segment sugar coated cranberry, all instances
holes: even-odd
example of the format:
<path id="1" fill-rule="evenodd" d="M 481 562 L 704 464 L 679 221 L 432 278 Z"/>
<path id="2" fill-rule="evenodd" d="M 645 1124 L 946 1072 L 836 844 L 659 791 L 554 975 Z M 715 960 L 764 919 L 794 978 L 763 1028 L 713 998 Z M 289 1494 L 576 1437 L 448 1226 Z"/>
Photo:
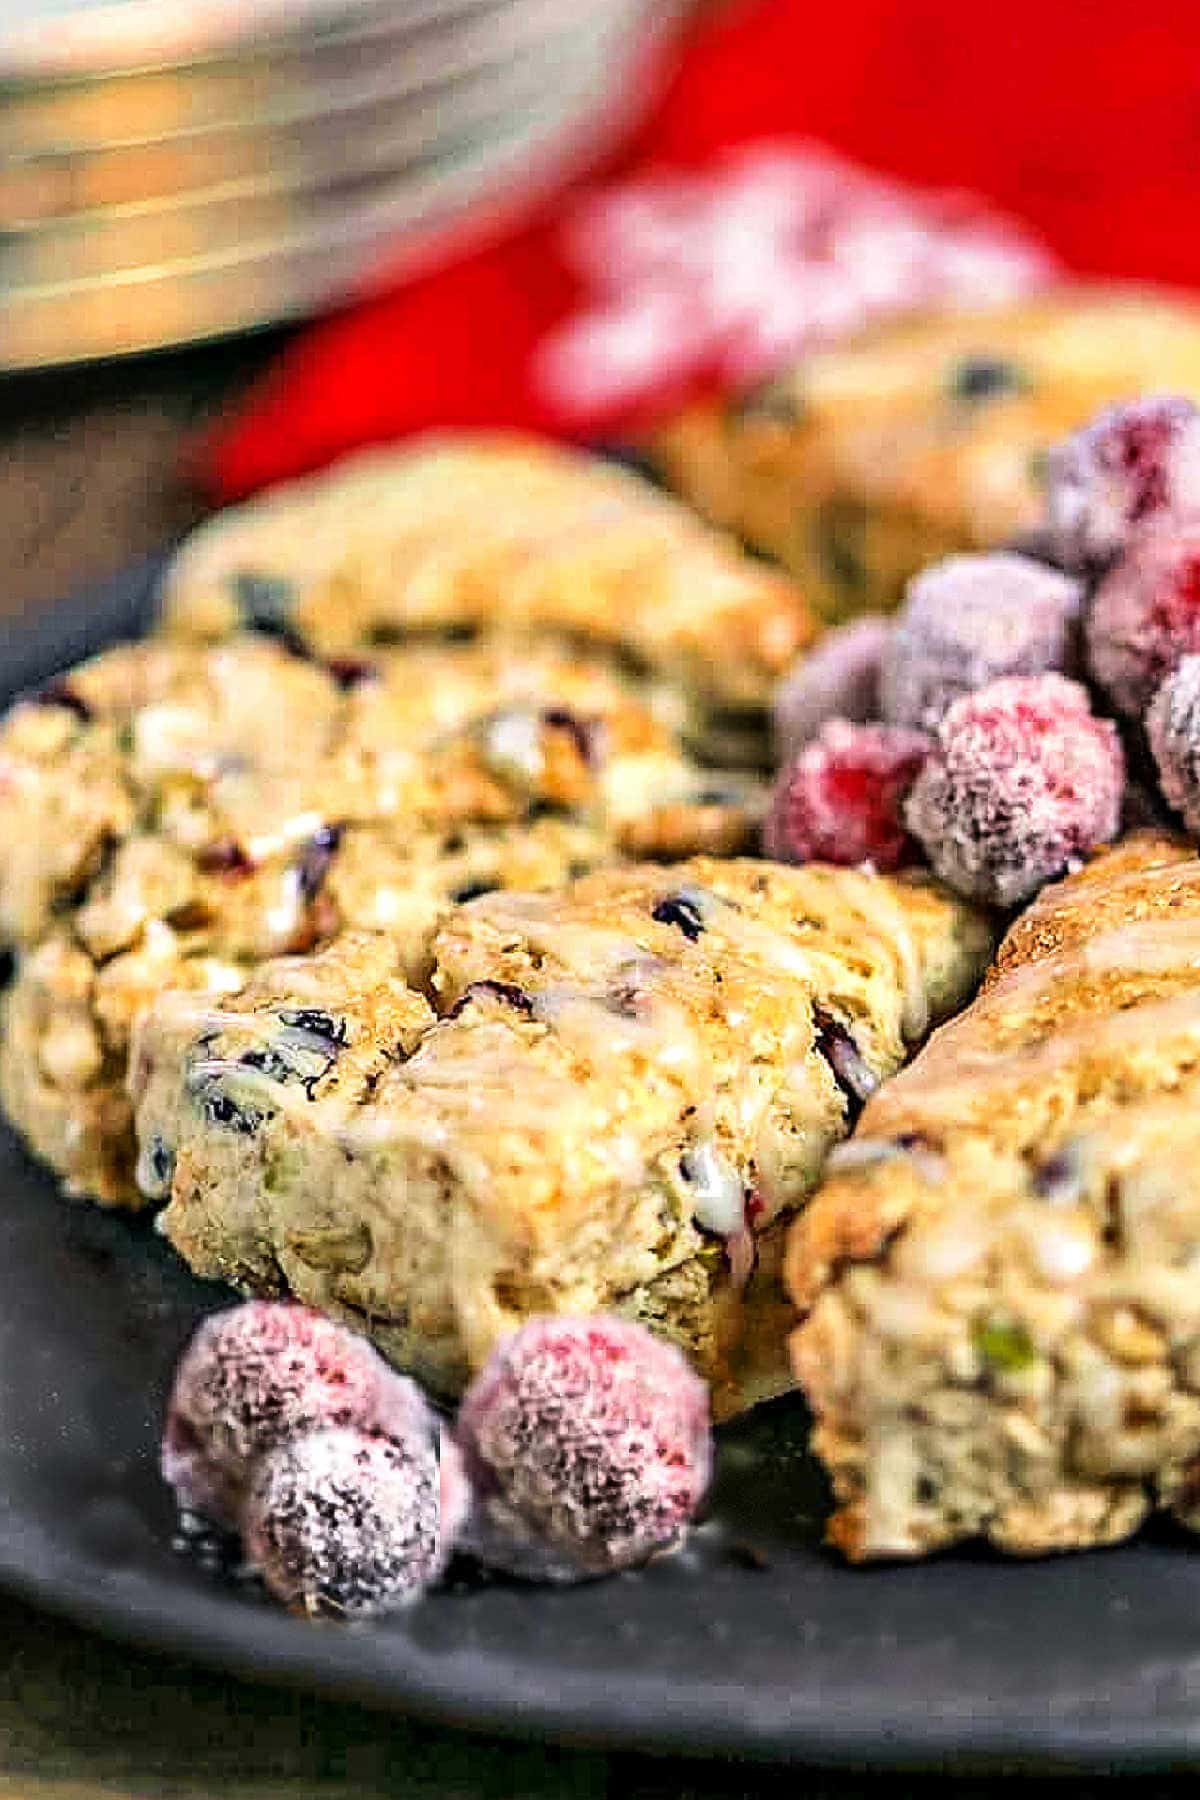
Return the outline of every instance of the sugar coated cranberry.
<path id="1" fill-rule="evenodd" d="M 253 1301 L 214 1315 L 200 1326 L 179 1362 L 167 1413 L 162 1449 L 162 1472 L 183 1507 L 235 1527 L 256 1460 L 283 1441 L 321 1427 L 353 1425 L 399 1433 L 435 1433 L 433 1417 L 416 1387 L 393 1371 L 366 1342 L 342 1326 L 300 1305 Z"/>
<path id="2" fill-rule="evenodd" d="M 1149 710 L 1146 720 L 1148 740 L 1157 767 L 1164 797 L 1182 817 L 1192 835 L 1200 834 L 1200 654 L 1186 657 L 1163 683 Z"/>
<path id="3" fill-rule="evenodd" d="M 879 716 L 879 667 L 892 629 L 890 620 L 870 614 L 826 634 L 814 650 L 800 658 L 776 690 L 773 706 L 774 740 L 779 761 L 784 762 L 799 752 L 828 720 L 838 717 L 862 724 Z"/>
<path id="4" fill-rule="evenodd" d="M 932 731 L 955 698 L 999 678 L 1068 668 L 1083 589 L 1074 579 L 1014 551 L 983 555 L 951 557 L 923 572 L 910 583 L 903 609 L 883 658 L 880 679 L 881 714 L 891 723 Z"/>
<path id="5" fill-rule="evenodd" d="M 567 1583 L 629 1567 L 679 1544 L 708 1485 L 711 1451 L 707 1389 L 679 1352 L 637 1326 L 606 1317 L 537 1319 L 527 1324 L 496 1351 L 463 1400 L 456 1431 L 474 1499 L 463 1542 L 486 1564 L 528 1578 Z"/>
<path id="6" fill-rule="evenodd" d="M 1200 503 L 1200 416 L 1190 399 L 1170 395 L 1149 397 L 1104 409 L 1088 425 L 1049 453 L 1046 504 L 1049 545 L 1054 561 L 1083 573 L 1099 571 L 1125 550 L 1133 532 L 1161 513 L 1193 511 Z"/>
<path id="7" fill-rule="evenodd" d="M 244 1542 L 247 1558 L 278 1600 L 306 1612 L 365 1616 L 397 1610 L 418 1598 L 443 1570 L 449 1547 L 441 1506 L 439 1465 L 434 1449 L 426 1434 L 384 1437 L 348 1427 L 312 1432 L 280 1444 L 257 1464 L 244 1507 Z"/>
<path id="8" fill-rule="evenodd" d="M 1086 624 L 1087 653 L 1090 670 L 1120 713 L 1140 719 L 1161 683 L 1185 655 L 1200 651 L 1200 517 L 1186 523 L 1166 521 L 1140 535 L 1098 587 Z"/>
<path id="9" fill-rule="evenodd" d="M 929 751 L 929 739 L 922 733 L 895 726 L 854 724 L 834 719 L 779 773 L 764 830 L 764 848 L 774 860 L 796 863 L 819 860 L 848 866 L 868 862 L 888 871 L 916 858 L 918 853 L 902 818 L 902 804 Z"/>
<path id="10" fill-rule="evenodd" d="M 1058 675 L 1004 679 L 954 702 L 939 727 L 934 747 L 906 803 L 905 817 L 940 878 L 967 896 L 1010 907 L 1026 899 L 1091 848 L 1114 837 L 1118 829 L 1124 781 L 1123 756 L 1115 726 L 1092 715 L 1084 688 Z"/>

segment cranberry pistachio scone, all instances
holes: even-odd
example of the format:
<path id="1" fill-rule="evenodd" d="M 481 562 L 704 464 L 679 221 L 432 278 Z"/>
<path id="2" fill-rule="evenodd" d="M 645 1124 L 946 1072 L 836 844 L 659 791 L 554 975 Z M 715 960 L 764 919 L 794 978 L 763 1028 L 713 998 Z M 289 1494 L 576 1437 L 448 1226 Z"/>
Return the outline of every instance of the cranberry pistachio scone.
<path id="1" fill-rule="evenodd" d="M 518 652 L 480 645 L 426 646 L 324 667 L 249 634 L 212 647 L 153 642 L 114 648 L 13 709 L 0 727 L 0 937 L 20 952 L 0 1052 L 0 1096 L 11 1119 L 72 1190 L 112 1201 L 134 1199 L 125 1064 L 131 1022 L 165 987 L 236 987 L 263 957 L 306 950 L 353 923 L 389 931 L 410 974 L 424 970 L 429 935 L 453 901 L 495 886 L 548 887 L 614 858 L 739 851 L 753 832 L 759 804 L 754 782 L 695 766 L 681 751 L 671 723 L 609 668 L 544 649 Z"/>
<path id="2" fill-rule="evenodd" d="M 862 1102 L 929 1024 L 968 994 L 987 954 L 988 928 L 977 914 L 930 884 L 851 871 L 700 858 L 676 867 L 603 870 L 552 896 L 494 894 L 454 909 L 435 939 L 430 988 L 440 1015 L 406 1039 L 392 1012 L 417 1006 L 400 984 L 386 939 L 352 934 L 324 953 L 269 963 L 241 993 L 212 1006 L 187 994 L 167 995 L 142 1018 L 130 1066 L 144 1193 L 167 1203 L 161 1228 L 194 1269 L 253 1293 L 291 1293 L 366 1330 L 392 1359 L 444 1394 L 456 1392 L 505 1334 L 533 1314 L 616 1311 L 680 1343 L 714 1386 L 718 1411 L 729 1412 L 784 1384 L 785 1303 L 777 1280 L 783 1221 L 817 1180 L 826 1149 L 847 1132 Z"/>
<path id="3" fill-rule="evenodd" d="M 758 738 L 774 683 L 814 635 L 814 619 L 792 582 L 748 557 L 642 478 L 609 462 L 531 439 L 497 435 L 423 440 L 401 449 L 360 454 L 325 474 L 290 484 L 208 521 L 184 544 L 165 580 L 164 627 L 174 634 L 210 640 L 244 627 L 285 635 L 326 656 L 357 655 L 365 646 L 451 632 L 568 638 L 679 684 L 689 698 L 692 728 L 709 744 Z"/>
<path id="4" fill-rule="evenodd" d="M 981 996 L 865 1107 L 856 1137 L 833 1156 L 826 1180 L 793 1230 L 786 1259 L 789 1288 L 804 1318 L 792 1337 L 793 1364 L 816 1417 L 814 1443 L 835 1485 L 831 1537 L 852 1559 L 916 1556 L 979 1535 L 1011 1553 L 1036 1554 L 1122 1539 L 1159 1505 L 1200 1526 L 1200 884 L 1195 850 L 1150 834 L 1133 837 L 1042 894 L 1009 931 Z"/>
<path id="5" fill-rule="evenodd" d="M 1200 309 L 1193 302 L 1134 288 L 1061 286 L 1040 297 L 978 313 L 943 315 L 871 331 L 845 345 L 812 354 L 795 369 L 732 408 L 695 407 L 663 430 L 655 453 L 670 482 L 707 517 L 783 562 L 825 618 L 894 607 L 909 577 L 951 551 L 996 547 L 1039 526 L 1046 452 L 1104 405 L 1142 393 L 1173 392 L 1200 398 Z"/>

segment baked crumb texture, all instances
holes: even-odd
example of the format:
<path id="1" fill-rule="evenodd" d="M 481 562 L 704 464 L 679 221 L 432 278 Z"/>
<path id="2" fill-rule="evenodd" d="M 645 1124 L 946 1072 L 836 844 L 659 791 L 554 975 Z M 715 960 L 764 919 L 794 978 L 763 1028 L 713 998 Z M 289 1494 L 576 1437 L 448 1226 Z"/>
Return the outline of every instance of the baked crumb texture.
<path id="1" fill-rule="evenodd" d="M 732 855 L 752 843 L 763 801 L 756 779 L 697 765 L 680 746 L 678 710 L 664 690 L 631 680 L 609 663 L 549 646 L 427 643 L 322 663 L 256 633 L 207 646 L 158 639 L 111 649 L 14 707 L 0 726 L 0 942 L 18 952 L 0 1049 L 0 1095 L 10 1118 L 71 1191 L 122 1204 L 137 1201 L 125 1069 L 132 1021 L 166 987 L 235 991 L 264 957 L 308 951 L 349 926 L 387 931 L 408 976 L 424 979 L 431 933 L 456 901 L 496 887 L 548 889 L 600 864 L 644 856 L 671 859 L 703 850 Z"/>
<path id="2" fill-rule="evenodd" d="M 830 1537 L 850 1558 L 911 1557 L 978 1536 L 1013 1554 L 1033 1554 L 1109 1543 L 1129 1535 L 1154 1508 L 1167 1507 L 1187 1525 L 1200 1525 L 1200 866 L 1194 850 L 1160 836 L 1140 835 L 1105 853 L 1037 899 L 1009 931 L 980 997 L 866 1106 L 854 1141 L 835 1153 L 827 1179 L 789 1236 L 785 1276 L 803 1319 L 792 1337 L 793 1366 L 816 1414 L 815 1447 L 831 1474 L 837 1502 Z"/>
<path id="3" fill-rule="evenodd" d="M 928 1026 L 966 998 L 988 954 L 988 928 L 976 913 L 921 879 L 888 880 L 861 872 L 699 858 L 680 866 L 607 869 L 550 896 L 494 894 L 454 908 L 434 937 L 426 998 L 407 985 L 392 942 L 381 934 L 347 933 L 328 950 L 266 963 L 240 992 L 220 1000 L 171 993 L 149 1009 L 136 1029 L 130 1075 L 146 1197 L 167 1202 L 161 1228 L 196 1271 L 256 1294 L 292 1294 L 366 1331 L 392 1360 L 444 1396 L 455 1394 L 505 1335 L 533 1314 L 614 1311 L 681 1345 L 712 1385 L 721 1416 L 785 1387 L 786 1304 L 778 1277 L 785 1222 L 817 1181 L 828 1148 L 847 1133 L 862 1102 Z"/>
<path id="4" fill-rule="evenodd" d="M 996 547 L 1039 527 L 1047 451 L 1107 403 L 1165 391 L 1200 398 L 1200 308 L 1184 300 L 1134 288 L 1061 287 L 1043 297 L 972 315 L 939 316 L 873 330 L 843 346 L 812 354 L 794 371 L 732 407 L 695 406 L 662 430 L 652 451 L 669 482 L 709 519 L 774 557 L 795 575 L 813 607 L 828 620 L 895 606 L 909 577 L 952 551 Z"/>
<path id="5" fill-rule="evenodd" d="M 689 730 L 711 749 L 762 753 L 764 717 L 774 683 L 815 636 L 816 622 L 799 590 L 640 477 L 609 462 L 515 435 L 421 439 L 411 447 L 356 455 L 330 473 L 284 486 L 240 508 L 221 513 L 186 542 L 166 580 L 163 621 L 168 632 L 210 640 L 245 626 L 286 632 L 321 656 L 357 654 L 367 647 L 455 630 L 522 638 L 554 635 L 620 656 L 636 669 L 678 683 L 690 701 Z"/>

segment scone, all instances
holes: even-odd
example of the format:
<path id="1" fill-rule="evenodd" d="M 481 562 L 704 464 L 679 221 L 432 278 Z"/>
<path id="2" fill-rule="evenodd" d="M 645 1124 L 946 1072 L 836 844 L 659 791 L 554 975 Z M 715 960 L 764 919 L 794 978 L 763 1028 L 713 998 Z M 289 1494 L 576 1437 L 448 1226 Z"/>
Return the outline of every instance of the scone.
<path id="1" fill-rule="evenodd" d="M 693 765 L 647 699 L 607 667 L 540 650 L 452 644 L 381 653 L 374 662 L 320 666 L 260 637 L 246 636 L 212 647 L 154 642 L 114 648 L 13 709 L 0 730 L 0 937 L 21 951 L 0 1047 L 0 1096 L 11 1119 L 72 1190 L 110 1201 L 134 1200 L 125 1061 L 131 1022 L 153 994 L 169 986 L 235 988 L 264 956 L 307 949 L 351 923 L 389 931 L 411 976 L 423 973 L 429 935 L 452 902 L 495 886 L 549 887 L 614 858 L 744 849 L 760 807 L 754 783 Z"/>
<path id="2" fill-rule="evenodd" d="M 828 1146 L 845 1134 L 861 1102 L 936 1017 L 964 999 L 987 956 L 988 927 L 973 911 L 927 883 L 845 870 L 697 859 L 678 867 L 605 870 L 554 896 L 494 894 L 454 910 L 436 937 L 430 990 L 441 1017 L 411 1039 L 393 1027 L 396 1008 L 420 1019 L 378 937 L 348 936 L 318 955 L 268 964 L 241 994 L 214 1006 L 187 994 L 167 995 L 142 1018 L 130 1065 L 146 1197 L 167 1202 L 161 1229 L 196 1271 L 254 1293 L 289 1293 L 352 1322 L 440 1394 L 454 1394 L 505 1333 L 534 1313 L 614 1310 L 679 1342 L 713 1384 L 718 1412 L 728 1413 L 786 1384 L 784 1301 L 777 1277 L 783 1221 L 816 1181 Z"/>
<path id="3" fill-rule="evenodd" d="M 1200 1525 L 1200 863 L 1193 848 L 1150 834 L 1130 839 L 1042 895 L 1010 930 L 981 997 L 865 1108 L 856 1138 L 834 1155 L 829 1176 L 794 1229 L 787 1252 L 787 1281 L 804 1318 L 793 1337 L 793 1365 L 816 1415 L 815 1446 L 831 1473 L 837 1502 L 830 1536 L 851 1558 L 910 1557 L 979 1535 L 1010 1552 L 1031 1554 L 1107 1543 L 1126 1536 L 1157 1506 Z"/>
<path id="4" fill-rule="evenodd" d="M 654 451 L 671 484 L 716 524 L 734 531 L 788 567 L 815 608 L 828 620 L 895 605 L 911 575 L 951 551 L 996 547 L 1037 526 L 1044 452 L 1106 404 L 1146 392 L 1180 392 L 1200 399 L 1200 307 L 1189 301 L 1132 288 L 1060 287 L 1046 295 L 975 315 L 943 315 L 871 331 L 844 346 L 812 354 L 796 369 L 736 406 L 694 408 L 663 429 Z"/>
<path id="5" fill-rule="evenodd" d="M 162 618 L 168 632 L 200 639 L 217 638 L 243 626 L 290 635 L 322 655 L 339 656 L 424 633 L 491 632 L 525 637 L 552 634 L 601 649 L 680 686 L 690 700 L 692 730 L 710 746 L 756 754 L 773 683 L 814 635 L 813 616 L 791 582 L 751 559 L 637 475 L 581 453 L 514 436 L 425 439 L 397 450 L 359 454 L 328 473 L 288 485 L 207 522 L 184 544 L 166 578 Z"/>

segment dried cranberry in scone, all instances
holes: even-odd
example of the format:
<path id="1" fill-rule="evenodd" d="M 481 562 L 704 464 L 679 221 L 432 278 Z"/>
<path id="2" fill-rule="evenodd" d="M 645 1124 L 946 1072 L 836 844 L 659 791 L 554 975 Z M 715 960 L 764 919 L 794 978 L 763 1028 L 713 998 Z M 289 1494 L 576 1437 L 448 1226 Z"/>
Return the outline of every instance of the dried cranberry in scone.
<path id="1" fill-rule="evenodd" d="M 866 615 L 826 634 L 812 651 L 802 656 L 776 689 L 772 707 L 774 742 L 780 763 L 798 753 L 830 719 L 840 718 L 862 724 L 879 717 L 880 666 L 892 629 L 891 621 L 879 615 Z"/>
<path id="2" fill-rule="evenodd" d="M 888 725 L 859 725 L 835 719 L 779 774 L 764 829 L 766 855 L 780 862 L 822 861 L 848 866 L 869 862 L 884 872 L 920 858 L 902 816 L 902 804 L 928 753 L 931 741 L 922 733 Z"/>
<path id="3" fill-rule="evenodd" d="M 417 1388 L 390 1368 L 365 1340 L 321 1315 L 296 1304 L 252 1301 L 214 1315 L 201 1324 L 179 1361 L 167 1412 L 162 1449 L 162 1472 L 182 1506 L 227 1526 L 235 1526 L 254 1464 L 266 1452 L 285 1440 L 321 1427 L 354 1425 L 395 1433 L 421 1432 L 435 1442 L 436 1422 Z"/>
<path id="4" fill-rule="evenodd" d="M 950 557 L 924 571 L 909 584 L 904 605 L 883 658 L 880 680 L 882 714 L 890 723 L 932 731 L 954 699 L 1002 677 L 1068 669 L 1084 590 L 1079 582 L 1024 555 L 1009 551 Z"/>
<path id="5" fill-rule="evenodd" d="M 1102 569 L 1125 551 L 1134 532 L 1162 514 L 1200 510 L 1200 415 L 1192 402 L 1184 397 L 1166 395 L 1149 397 L 1104 409 L 1085 427 L 1050 452 L 1047 471 L 1046 515 L 1051 556 L 1062 566 L 1087 574 Z"/>
<path id="6" fill-rule="evenodd" d="M 1017 905 L 1064 871 L 1078 858 L 1118 833 L 1124 784 L 1124 759 L 1115 725 L 1092 716 L 1086 691 L 1075 682 L 1051 674 L 1002 680 L 958 700 L 944 716 L 931 752 L 908 798 L 904 816 L 938 876 L 963 895 L 1005 906 Z"/>
<path id="7" fill-rule="evenodd" d="M 464 1533 L 464 1546 L 488 1565 L 526 1578 L 562 1583 L 608 1574 L 678 1545 L 706 1490 L 712 1468 L 708 1389 L 677 1350 L 636 1325 L 600 1316 L 583 1318 L 541 1318 L 528 1323 L 496 1351 L 469 1389 L 458 1417 L 457 1436 L 472 1494 L 472 1508 Z"/>
<path id="8" fill-rule="evenodd" d="M 1088 617 L 1086 635 L 1090 671 L 1120 713 L 1130 718 L 1140 718 L 1164 679 L 1187 654 L 1200 651 L 1200 514 L 1189 522 L 1165 521 L 1137 536 L 1124 557 L 1098 586 Z"/>
<path id="9" fill-rule="evenodd" d="M 285 1604 L 308 1613 L 372 1616 L 394 1611 L 415 1601 L 443 1570 L 450 1547 L 443 1516 L 438 1460 L 427 1434 L 410 1432 L 391 1438 L 342 1427 L 318 1431 L 282 1443 L 257 1465 L 244 1508 L 244 1544 L 247 1557 L 270 1591 Z"/>
<path id="10" fill-rule="evenodd" d="M 1157 767 L 1164 799 L 1180 814 L 1192 835 L 1200 835 L 1200 654 L 1186 657 L 1161 686 L 1146 716 L 1147 737 Z"/>

